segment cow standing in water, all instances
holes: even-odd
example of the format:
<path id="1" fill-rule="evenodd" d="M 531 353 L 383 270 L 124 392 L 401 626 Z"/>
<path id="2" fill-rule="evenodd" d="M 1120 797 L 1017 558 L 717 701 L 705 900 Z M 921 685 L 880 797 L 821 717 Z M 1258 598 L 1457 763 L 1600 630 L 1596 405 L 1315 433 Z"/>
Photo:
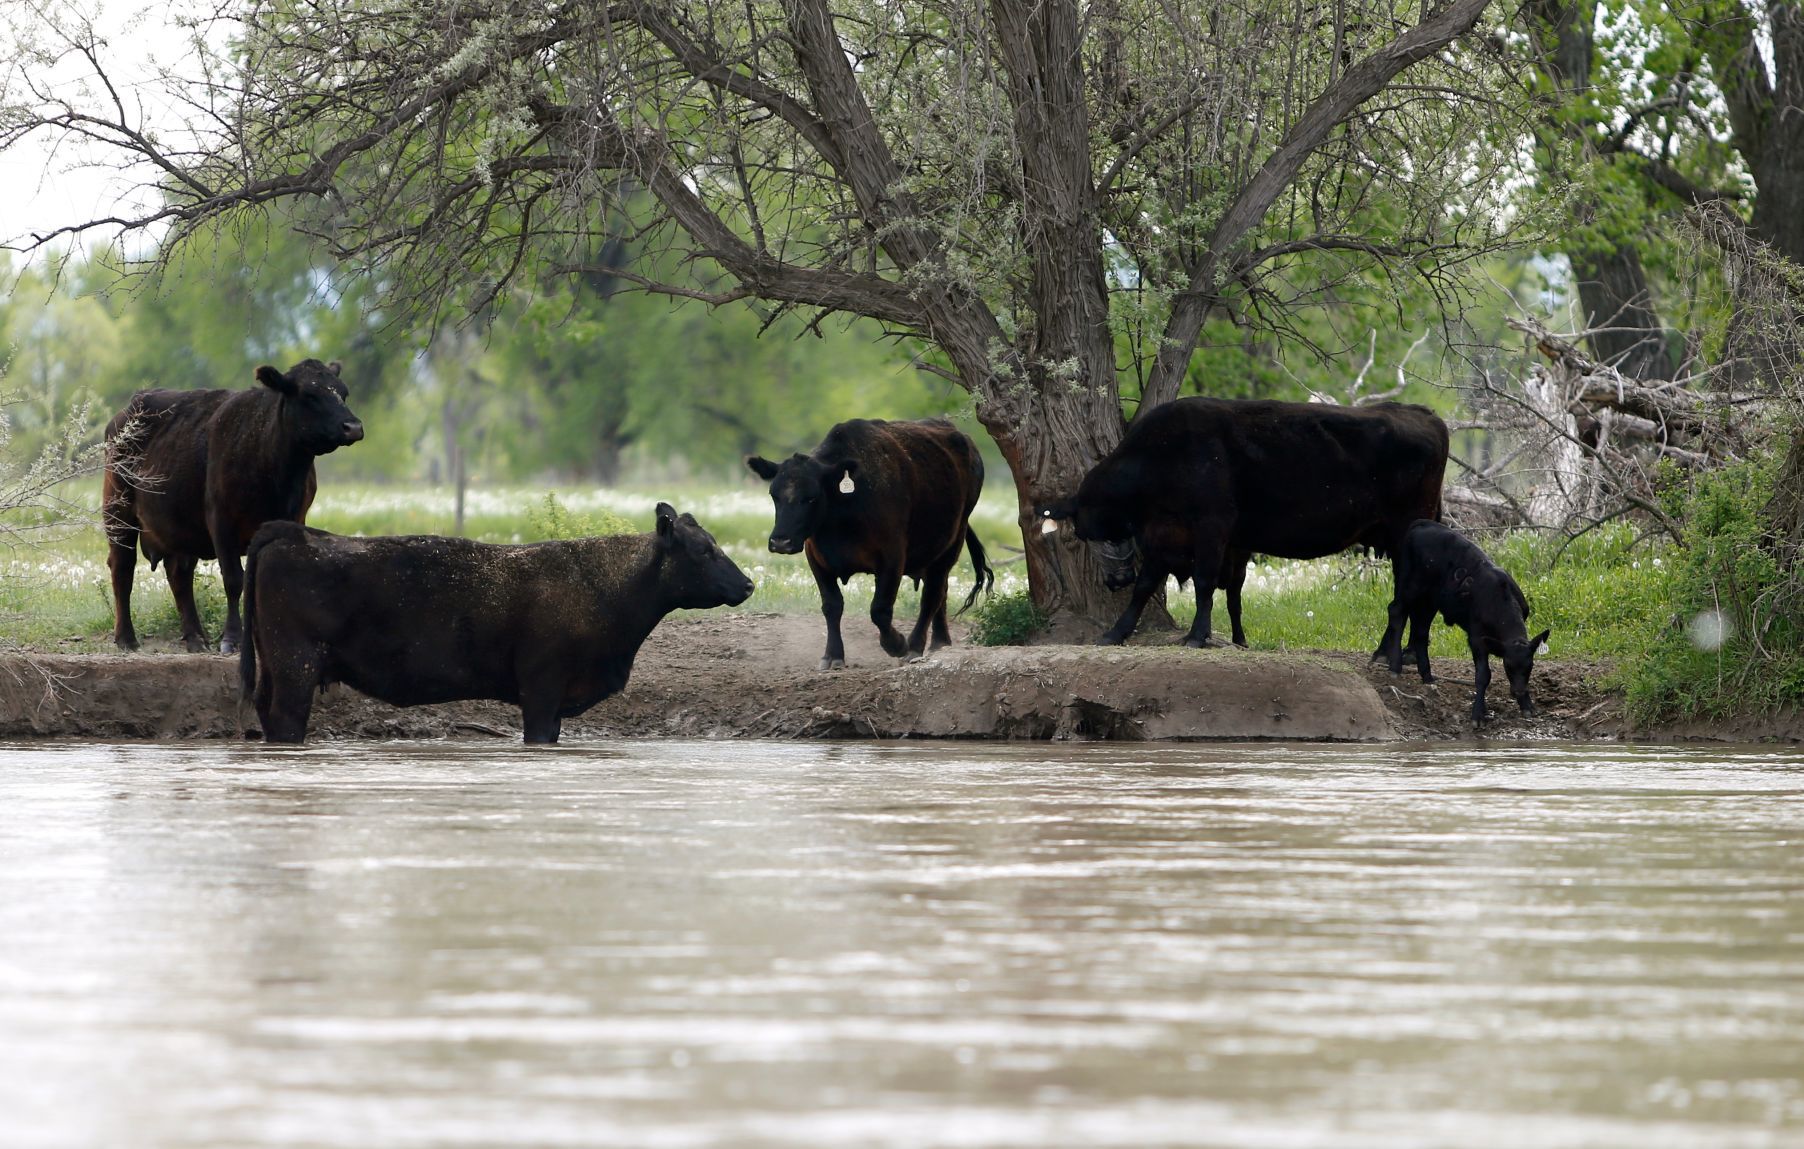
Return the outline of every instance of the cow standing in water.
<path id="1" fill-rule="evenodd" d="M 486 698 L 520 705 L 526 743 L 556 743 L 563 719 L 583 712 L 626 686 L 639 647 L 669 611 L 741 604 L 754 585 L 693 518 L 659 503 L 654 533 L 498 546 L 436 536 L 345 538 L 282 521 L 260 528 L 249 550 L 245 613 L 247 638 L 240 656 L 241 691 L 253 701 L 267 741 L 302 742 L 316 689 L 337 681 L 396 706 Z"/>
<path id="2" fill-rule="evenodd" d="M 820 670 L 844 667 L 845 655 L 840 625 L 845 601 L 838 585 L 863 572 L 876 575 L 871 615 L 886 654 L 913 659 L 924 655 L 930 626 L 934 649 L 951 643 L 947 618 L 948 578 L 962 548 L 968 548 L 976 581 L 962 611 L 994 580 L 983 547 L 967 521 L 981 493 L 985 468 L 974 443 L 945 419 L 899 422 L 859 419 L 835 425 L 811 455 L 796 454 L 780 464 L 754 455 L 746 461 L 751 470 L 769 482 L 776 520 L 767 545 L 776 554 L 804 552 L 820 592 L 828 636 Z M 894 604 L 904 576 L 920 581 L 920 614 L 907 640 L 892 627 Z"/>
<path id="3" fill-rule="evenodd" d="M 235 652 L 240 640 L 239 600 L 244 578 L 240 560 L 258 527 L 268 520 L 303 521 L 317 490 L 314 458 L 363 439 L 363 425 L 348 407 L 339 364 L 306 359 L 286 372 L 264 365 L 254 375 L 261 386 L 244 390 L 138 391 L 106 427 L 107 459 L 103 481 L 103 513 L 115 610 L 114 642 L 124 650 L 139 646 L 129 609 L 138 548 L 154 570 L 161 561 L 180 615 L 183 641 L 188 651 L 203 651 L 209 645 L 194 603 L 193 578 L 198 560 L 217 558 L 227 598 L 227 619 L 220 642 L 221 652 Z"/>
<path id="4" fill-rule="evenodd" d="M 1128 608 L 1098 642 L 1119 645 L 1133 632 L 1148 601 L 1170 576 L 1195 581 L 1196 616 L 1184 645 L 1211 646 L 1212 600 L 1217 585 L 1225 588 L 1233 641 L 1244 646 L 1240 592 L 1252 553 L 1302 559 L 1320 557 L 1363 544 L 1383 555 L 1394 554 L 1413 520 L 1438 519 L 1450 437 L 1443 421 L 1426 407 L 1389 403 L 1360 407 L 1188 397 L 1151 409 L 1135 422 L 1118 446 L 1086 474 L 1076 495 L 1040 509 L 1045 520 L 1073 520 L 1078 539 L 1103 543 L 1106 584 L 1112 589 L 1134 588 Z"/>
<path id="5" fill-rule="evenodd" d="M 1549 629 L 1529 638 L 1525 627 L 1531 609 L 1517 582 L 1470 540 L 1437 522 L 1419 521 L 1410 526 L 1393 560 L 1394 594 L 1388 610 L 1388 625 L 1374 659 L 1384 657 L 1392 674 L 1402 673 L 1404 623 L 1410 624 L 1408 650 L 1413 653 L 1422 682 L 1434 682 L 1428 651 L 1431 624 L 1435 614 L 1466 631 L 1475 669 L 1474 725 L 1486 719 L 1486 695 L 1491 675 L 1488 658 L 1495 653 L 1502 661 L 1512 694 L 1524 715 L 1535 713 L 1528 685 L 1536 652 L 1549 637 Z"/>

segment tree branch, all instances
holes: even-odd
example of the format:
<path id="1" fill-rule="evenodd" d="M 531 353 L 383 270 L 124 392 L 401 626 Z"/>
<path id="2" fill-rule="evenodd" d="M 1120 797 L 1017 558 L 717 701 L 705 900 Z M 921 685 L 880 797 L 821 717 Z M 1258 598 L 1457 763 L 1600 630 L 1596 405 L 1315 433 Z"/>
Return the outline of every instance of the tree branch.
<path id="1" fill-rule="evenodd" d="M 1176 397 L 1204 319 L 1217 298 L 1220 272 L 1232 251 L 1261 221 L 1277 199 L 1296 178 L 1309 156 L 1324 144 L 1334 129 L 1404 69 L 1434 54 L 1471 29 L 1487 7 L 1489 0 L 1453 0 L 1389 43 L 1351 66 L 1303 112 L 1271 155 L 1234 198 L 1218 222 L 1200 258 L 1188 268 L 1189 286 L 1175 298 L 1138 415 Z"/>

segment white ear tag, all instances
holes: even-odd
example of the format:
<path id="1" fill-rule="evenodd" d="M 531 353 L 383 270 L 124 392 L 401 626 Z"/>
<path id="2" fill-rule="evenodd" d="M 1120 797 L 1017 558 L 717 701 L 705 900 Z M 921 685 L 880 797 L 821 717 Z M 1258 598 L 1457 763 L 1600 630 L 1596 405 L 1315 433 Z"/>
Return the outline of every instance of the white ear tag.
<path id="1" fill-rule="evenodd" d="M 838 491 L 843 494 L 850 494 L 854 492 L 856 488 L 850 473 L 848 472 L 842 478 L 838 486 Z"/>
<path id="2" fill-rule="evenodd" d="M 1059 528 L 1057 520 L 1050 517 L 1046 517 L 1042 520 L 1041 533 L 1044 535 L 1049 535 L 1057 532 Z"/>
<path id="3" fill-rule="evenodd" d="M 1549 649 L 1548 642 L 1544 641 L 1540 643 L 1535 652 L 1536 656 L 1548 654 Z"/>

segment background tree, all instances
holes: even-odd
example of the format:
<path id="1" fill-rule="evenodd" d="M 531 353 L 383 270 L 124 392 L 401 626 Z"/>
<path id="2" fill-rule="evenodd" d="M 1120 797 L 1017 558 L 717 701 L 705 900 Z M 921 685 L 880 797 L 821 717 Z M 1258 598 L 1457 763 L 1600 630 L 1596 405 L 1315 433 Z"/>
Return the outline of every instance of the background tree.
<path id="1" fill-rule="evenodd" d="M 1327 9 L 1254 0 L 1196 10 L 1145 0 L 992 0 L 724 0 L 458 4 L 265 1 L 247 7 L 230 56 L 181 95 L 212 118 L 178 148 L 145 134 L 129 106 L 73 107 L 54 90 L 11 97 L 0 141 L 46 129 L 84 135 L 155 165 L 163 200 L 124 226 L 169 226 L 178 239 L 209 220 L 290 198 L 305 201 L 313 234 L 382 275 L 394 304 L 430 311 L 471 283 L 479 311 L 530 272 L 596 270 L 588 258 L 620 223 L 656 266 L 695 268 L 681 283 L 623 270 L 638 287 L 720 303 L 752 298 L 809 315 L 846 311 L 928 344 L 920 364 L 964 386 L 1012 469 L 1024 529 L 1037 503 L 1067 491 L 1124 430 L 1117 335 L 1128 342 L 1129 395 L 1145 407 L 1177 396 L 1207 317 L 1229 310 L 1248 323 L 1277 322 L 1319 278 L 1298 269 L 1382 265 L 1400 275 L 1434 271 L 1496 239 L 1490 215 L 1503 156 L 1479 145 L 1500 133 L 1498 57 L 1482 40 L 1465 41 L 1487 0 L 1364 0 Z M 1114 609 L 1083 546 L 1027 528 L 1029 573 L 1039 601 L 1099 618 Z M 100 59 L 90 36 L 74 28 L 66 50 Z"/>

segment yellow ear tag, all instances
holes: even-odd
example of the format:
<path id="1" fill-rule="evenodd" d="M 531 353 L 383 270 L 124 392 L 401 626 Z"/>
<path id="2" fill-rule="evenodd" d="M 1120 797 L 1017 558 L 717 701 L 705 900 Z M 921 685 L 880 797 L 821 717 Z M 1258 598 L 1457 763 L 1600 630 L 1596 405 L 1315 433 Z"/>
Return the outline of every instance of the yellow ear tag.
<path id="1" fill-rule="evenodd" d="M 1049 535 L 1057 532 L 1059 528 L 1056 520 L 1050 517 L 1045 517 L 1042 522 L 1041 533 L 1044 535 Z"/>
<path id="2" fill-rule="evenodd" d="M 838 486 L 839 492 L 843 494 L 850 494 L 854 492 L 856 488 L 849 471 L 842 479 Z"/>

